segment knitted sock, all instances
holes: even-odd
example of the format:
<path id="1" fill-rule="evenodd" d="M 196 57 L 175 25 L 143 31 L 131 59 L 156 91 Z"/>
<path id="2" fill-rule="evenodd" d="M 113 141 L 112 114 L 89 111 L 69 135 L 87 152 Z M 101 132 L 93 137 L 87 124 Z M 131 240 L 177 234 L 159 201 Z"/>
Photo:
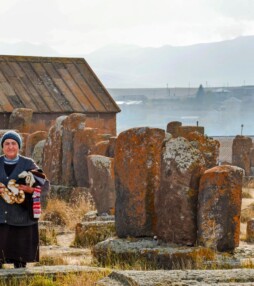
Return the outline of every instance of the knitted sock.
<path id="1" fill-rule="evenodd" d="M 34 191 L 32 196 L 33 200 L 33 214 L 34 218 L 39 218 L 41 213 L 41 203 L 40 201 L 41 189 L 40 187 L 36 187 L 35 189 L 34 187 Z"/>

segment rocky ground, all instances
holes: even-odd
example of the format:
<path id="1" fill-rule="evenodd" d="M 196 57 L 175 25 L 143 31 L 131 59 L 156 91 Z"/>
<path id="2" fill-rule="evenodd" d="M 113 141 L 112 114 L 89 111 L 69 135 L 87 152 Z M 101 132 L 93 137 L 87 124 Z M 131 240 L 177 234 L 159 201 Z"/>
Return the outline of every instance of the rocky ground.
<path id="1" fill-rule="evenodd" d="M 130 285 L 146 286 L 153 285 L 172 285 L 176 286 L 197 285 L 246 285 L 254 285 L 254 269 L 242 269 L 220 270 L 177 270 L 137 271 L 113 271 L 109 277 L 98 282 L 98 286 L 111 285 L 111 286 Z M 56 273 L 63 271 L 96 271 L 93 269 L 99 269 L 93 267 L 91 249 L 89 248 L 78 248 L 72 247 L 75 235 L 75 232 L 65 231 L 57 233 L 57 245 L 45 246 L 41 246 L 40 256 L 42 261 L 49 262 L 52 257 L 56 262 L 59 258 L 59 265 L 64 264 L 61 266 L 44 266 L 38 267 L 33 264 L 29 264 L 26 270 L 22 271 L 13 269 L 11 265 L 6 265 L 6 270 L 1 272 L 1 276 L 7 275 L 21 275 L 35 273 L 55 272 Z M 231 266 L 238 268 L 245 266 L 252 268 L 254 264 L 254 244 L 241 240 L 240 245 L 235 251 Z M 250 204 L 254 202 L 253 198 L 243 199 L 242 209 L 247 208 Z M 241 224 L 241 237 L 245 238 L 246 224 Z M 254 196 L 254 189 L 249 192 Z"/>

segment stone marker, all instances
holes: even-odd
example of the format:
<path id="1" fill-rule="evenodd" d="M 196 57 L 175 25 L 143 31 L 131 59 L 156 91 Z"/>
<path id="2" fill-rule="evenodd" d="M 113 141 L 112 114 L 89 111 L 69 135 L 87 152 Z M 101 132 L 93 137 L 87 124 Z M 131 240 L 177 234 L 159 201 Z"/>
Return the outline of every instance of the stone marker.
<path id="1" fill-rule="evenodd" d="M 145 236 L 152 236 L 155 230 L 154 197 L 159 188 L 160 182 L 160 157 L 163 141 L 165 137 L 165 131 L 161 129 L 144 127 L 142 128 L 133 128 L 119 134 L 116 144 L 115 151 L 115 171 L 116 193 L 116 232 L 119 237 L 123 237 L 132 236 L 136 237 Z"/>
<path id="2" fill-rule="evenodd" d="M 95 203 L 95 206 L 98 212 L 98 216 L 104 213 L 111 214 L 115 214 L 115 197 L 116 199 L 115 191 L 115 187 L 114 164 L 114 160 L 115 159 L 99 155 L 91 155 L 87 157 L 88 171 L 89 178 L 90 184 L 90 191 Z"/>
<path id="3" fill-rule="evenodd" d="M 198 203 L 199 203 L 198 216 L 198 243 L 203 246 L 211 248 L 220 251 L 231 251 L 239 245 L 240 225 L 241 200 L 243 171 L 241 168 L 234 166 L 225 165 L 212 168 L 206 171 L 202 176 L 200 181 Z"/>
<path id="4" fill-rule="evenodd" d="M 74 184 L 77 184 L 77 186 L 88 187 L 90 186 L 88 172 L 87 160 L 87 156 L 91 154 L 93 149 L 97 142 L 98 138 L 98 131 L 96 128 L 92 128 L 86 127 L 86 128 L 79 130 L 75 131 L 74 135 L 73 144 L 73 168 L 75 180 Z"/>
<path id="5" fill-rule="evenodd" d="M 165 146 L 162 151 L 161 176 L 161 182 L 159 190 L 155 196 L 156 207 L 155 209 L 157 220 L 157 224 L 156 233 L 159 239 L 161 239 L 165 242 L 169 242 L 186 245 L 194 245 L 196 241 L 197 227 L 196 217 L 197 215 L 197 205 L 199 180 L 201 175 L 205 169 L 205 161 L 200 151 L 196 149 L 185 139 L 181 137 L 170 139 L 165 143 Z"/>
<path id="6" fill-rule="evenodd" d="M 245 174 L 246 176 L 250 176 L 251 172 L 251 158 L 250 154 L 252 146 L 253 146 L 252 141 L 253 140 L 249 137 L 237 135 L 234 139 L 233 141 L 232 150 L 232 165 L 234 165 L 244 169 L 245 170 Z"/>
<path id="7" fill-rule="evenodd" d="M 61 185 L 62 171 L 62 167 L 61 165 L 63 152 L 62 154 L 62 142 L 63 124 L 64 118 L 65 120 L 67 116 L 61 116 L 56 119 L 56 120 L 55 124 L 50 128 L 47 139 L 46 140 L 43 152 L 42 167 L 44 171 L 47 175 L 52 185 Z"/>
<path id="8" fill-rule="evenodd" d="M 33 117 L 33 111 L 32 109 L 24 108 L 17 108 L 13 110 L 10 116 L 8 128 L 11 129 L 17 129 L 19 132 L 24 133 L 29 133 L 31 125 L 32 115 Z"/>
<path id="9" fill-rule="evenodd" d="M 45 131 L 36 131 L 36 132 L 29 134 L 26 141 L 26 148 L 25 153 L 27 157 L 31 157 L 33 153 L 34 148 L 37 143 L 42 140 L 45 140 L 47 137 L 47 132 Z"/>
<path id="10" fill-rule="evenodd" d="M 61 180 L 63 185 L 70 186 L 76 186 L 76 179 L 74 173 L 74 160 L 73 158 L 75 154 L 76 156 L 74 149 L 74 134 L 79 130 L 84 130 L 85 126 L 86 116 L 85 114 L 77 113 L 73 113 L 67 117 L 63 120 L 62 146 L 62 150 L 63 154 L 61 164 L 62 162 L 62 178 Z M 81 157 L 79 157 L 79 161 L 80 160 L 84 159 Z"/>
<path id="11" fill-rule="evenodd" d="M 183 136 L 191 143 L 193 147 L 197 148 L 203 155 L 206 163 L 206 169 L 208 169 L 214 167 L 219 164 L 218 163 L 219 157 L 220 143 L 218 140 L 214 140 L 213 138 L 206 136 L 198 132 L 191 132 Z"/>
<path id="12" fill-rule="evenodd" d="M 169 132 L 174 138 L 178 137 L 178 132 L 179 134 L 178 130 L 180 126 L 181 128 L 182 124 L 182 123 L 178 121 L 172 121 L 173 122 L 169 122 L 167 125 L 167 126 L 166 130 L 168 134 Z"/>
<path id="13" fill-rule="evenodd" d="M 254 242 L 254 219 L 250 219 L 252 220 L 247 221 L 246 234 L 246 240 L 249 242 Z"/>

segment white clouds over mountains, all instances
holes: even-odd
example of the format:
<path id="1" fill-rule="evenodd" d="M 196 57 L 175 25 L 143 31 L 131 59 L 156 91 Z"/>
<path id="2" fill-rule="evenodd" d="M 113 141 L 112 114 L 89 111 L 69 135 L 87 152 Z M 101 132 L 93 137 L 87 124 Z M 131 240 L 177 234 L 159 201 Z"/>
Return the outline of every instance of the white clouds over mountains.
<path id="1" fill-rule="evenodd" d="M 55 49 L 59 53 L 66 55 L 88 53 L 109 44 L 123 44 L 138 45 L 144 47 L 159 47 L 165 45 L 179 46 L 232 39 L 239 36 L 254 34 L 254 1 L 245 0 L 127 0 L 20 0 L 0 0 L 1 9 L 0 14 L 0 24 L 2 28 L 0 32 L 0 42 L 13 42 L 24 41 L 34 43 L 43 44 Z"/>

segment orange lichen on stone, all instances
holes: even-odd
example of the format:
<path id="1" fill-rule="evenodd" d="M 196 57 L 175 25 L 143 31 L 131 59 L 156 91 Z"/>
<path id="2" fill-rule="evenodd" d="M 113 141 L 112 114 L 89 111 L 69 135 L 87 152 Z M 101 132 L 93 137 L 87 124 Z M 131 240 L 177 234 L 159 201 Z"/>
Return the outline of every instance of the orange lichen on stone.
<path id="1" fill-rule="evenodd" d="M 219 156 L 219 149 L 220 145 L 219 141 L 213 139 L 204 135 L 199 132 L 191 132 L 183 135 L 183 137 L 190 141 L 192 145 L 200 151 L 203 155 L 206 162 L 206 168 L 208 169 L 213 167 L 217 165 L 218 160 Z"/>
<path id="2" fill-rule="evenodd" d="M 196 222 L 198 190 L 199 180 L 201 175 L 205 169 L 205 162 L 201 153 L 196 149 L 185 139 L 185 138 L 180 137 L 176 138 L 170 138 L 166 140 L 162 150 L 161 175 L 161 182 L 159 190 L 156 194 L 156 201 L 157 233 L 158 238 L 166 242 L 170 242 L 185 245 L 194 245 L 196 241 L 197 226 Z"/>
<path id="3" fill-rule="evenodd" d="M 232 148 L 232 164 L 242 168 L 245 170 L 245 174 L 246 176 L 250 176 L 251 172 L 251 150 L 253 146 L 252 140 L 250 137 L 242 136 L 239 135 L 234 138 Z"/>
<path id="4" fill-rule="evenodd" d="M 200 182 L 199 192 L 198 227 L 198 241 L 200 245 L 213 248 L 222 251 L 232 250 L 239 245 L 240 225 L 241 199 L 243 169 L 234 166 L 224 165 L 212 168 L 206 171 L 202 176 Z"/>
<path id="5" fill-rule="evenodd" d="M 165 137 L 165 131 L 161 129 L 144 127 L 145 128 L 133 128 L 119 134 L 116 144 L 115 151 L 115 166 L 116 188 L 116 227 L 118 236 L 147 236 L 152 235 L 155 222 L 154 211 L 154 193 L 158 190 L 160 183 L 160 157 L 163 141 Z"/>

